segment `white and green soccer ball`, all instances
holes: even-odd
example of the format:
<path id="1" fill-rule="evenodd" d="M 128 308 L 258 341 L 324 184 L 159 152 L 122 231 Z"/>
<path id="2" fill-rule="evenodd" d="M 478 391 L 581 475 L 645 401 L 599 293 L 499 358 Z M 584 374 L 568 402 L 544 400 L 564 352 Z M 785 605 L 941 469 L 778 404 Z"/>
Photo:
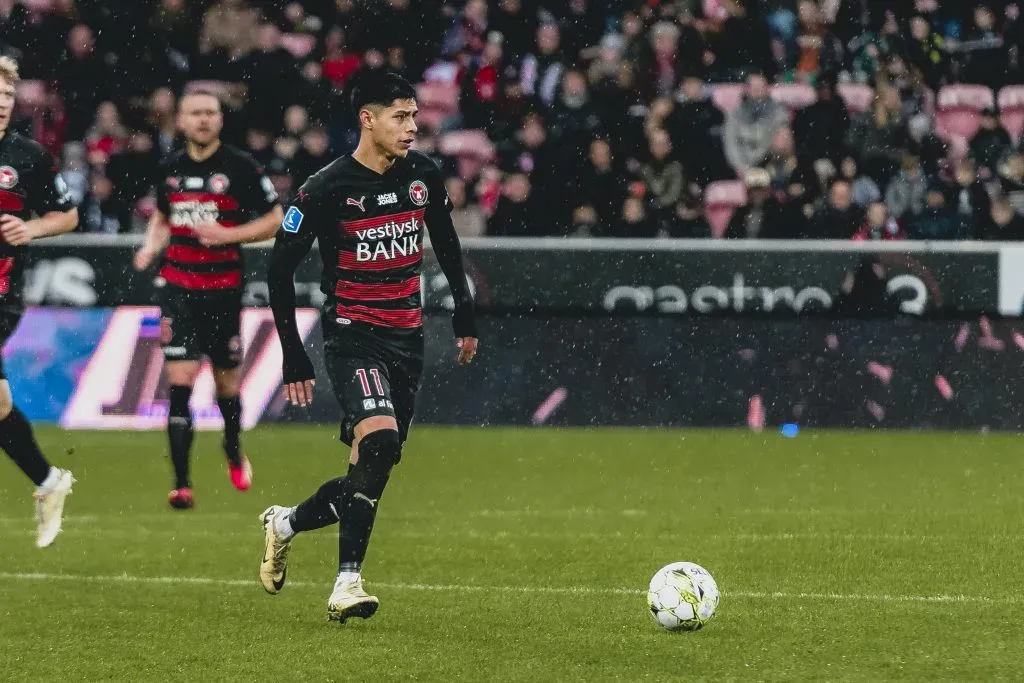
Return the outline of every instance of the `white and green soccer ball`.
<path id="1" fill-rule="evenodd" d="M 699 565 L 688 562 L 677 562 L 668 565 L 659 570 L 650 581 L 647 599 L 650 612 L 655 622 L 669 630 L 698 630 L 707 624 L 713 617 L 719 604 L 719 589 L 711 574 Z"/>

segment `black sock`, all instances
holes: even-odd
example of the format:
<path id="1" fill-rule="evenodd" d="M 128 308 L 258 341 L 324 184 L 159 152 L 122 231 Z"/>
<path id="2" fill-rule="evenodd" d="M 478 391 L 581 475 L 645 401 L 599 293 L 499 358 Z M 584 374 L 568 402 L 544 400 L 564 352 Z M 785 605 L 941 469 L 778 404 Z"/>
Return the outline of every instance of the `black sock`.
<path id="1" fill-rule="evenodd" d="M 344 506 L 340 516 L 339 547 L 339 571 L 358 571 L 365 556 L 372 531 L 379 502 L 390 475 L 390 471 L 400 458 L 401 446 L 398 432 L 393 430 L 377 430 L 360 440 L 357 464 L 351 468 L 345 488 Z"/>
<path id="2" fill-rule="evenodd" d="M 171 454 L 175 475 L 175 489 L 192 488 L 189 476 L 189 463 L 190 451 L 193 438 L 193 425 L 189 405 L 192 388 L 187 386 L 173 385 L 170 388 L 170 396 L 168 426 L 168 434 Z"/>
<path id="3" fill-rule="evenodd" d="M 241 464 L 240 439 L 240 427 L 241 409 L 240 396 L 232 397 L 218 397 L 218 403 L 224 422 L 224 434 L 223 447 L 226 455 L 230 462 L 236 466 Z"/>
<path id="4" fill-rule="evenodd" d="M 339 515 L 345 494 L 346 476 L 326 481 L 312 496 L 295 507 L 290 516 L 291 527 L 296 532 L 309 531 L 329 526 L 339 521 Z"/>
<path id="5" fill-rule="evenodd" d="M 37 486 L 41 485 L 48 475 L 51 467 L 42 454 L 34 437 L 30 423 L 17 407 L 14 407 L 9 415 L 0 422 L 0 446 L 11 458 L 14 462 L 33 482 Z"/>

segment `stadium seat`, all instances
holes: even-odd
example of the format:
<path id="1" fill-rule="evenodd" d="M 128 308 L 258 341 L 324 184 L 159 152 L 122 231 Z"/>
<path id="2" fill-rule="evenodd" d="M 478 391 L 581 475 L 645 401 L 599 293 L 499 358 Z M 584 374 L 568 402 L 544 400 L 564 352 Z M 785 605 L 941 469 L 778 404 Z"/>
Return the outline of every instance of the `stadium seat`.
<path id="1" fill-rule="evenodd" d="M 458 86 L 437 82 L 426 82 L 416 85 L 417 103 L 421 109 L 439 109 L 449 113 L 454 113 L 458 111 L 460 95 L 460 90 Z"/>
<path id="2" fill-rule="evenodd" d="M 814 90 L 810 85 L 802 83 L 778 83 L 772 87 L 772 98 L 786 106 L 792 116 L 798 110 L 808 106 L 816 101 L 817 98 Z"/>
<path id="3" fill-rule="evenodd" d="M 716 107 L 724 113 L 727 113 L 736 108 L 742 100 L 744 87 L 742 84 L 723 83 L 711 84 L 711 98 Z"/>
<path id="4" fill-rule="evenodd" d="M 28 110 L 33 110 L 41 107 L 44 105 L 47 93 L 47 89 L 45 81 L 41 80 L 23 80 L 18 82 L 16 89 L 16 100 L 18 105 L 22 108 Z"/>
<path id="5" fill-rule="evenodd" d="M 951 142 L 956 135 L 969 139 L 975 134 L 980 123 L 980 112 L 987 107 L 995 105 L 994 93 L 987 86 L 962 84 L 945 86 L 938 92 L 937 110 L 935 118 L 935 130 L 937 135 Z"/>
<path id="6" fill-rule="evenodd" d="M 842 83 L 837 86 L 838 93 L 851 113 L 866 111 L 870 109 L 874 99 L 874 92 L 871 87 L 865 84 L 857 83 Z"/>
<path id="7" fill-rule="evenodd" d="M 280 45 L 297 59 L 303 59 L 312 51 L 316 44 L 316 37 L 308 34 L 302 34 L 289 33 L 281 35 Z"/>
<path id="8" fill-rule="evenodd" d="M 998 103 L 1002 125 L 1007 129 L 1015 143 L 1024 131 L 1024 86 L 1016 85 L 1003 87 L 998 94 Z"/>
<path id="9" fill-rule="evenodd" d="M 478 174 L 485 164 L 494 159 L 495 153 L 495 148 L 485 133 L 480 130 L 461 130 L 444 134 L 440 137 L 438 146 L 440 153 L 457 158 L 459 166 L 459 174 L 465 178 L 471 178 Z"/>
<path id="10" fill-rule="evenodd" d="M 742 181 L 737 180 L 731 181 L 714 181 L 708 185 L 705 191 L 704 199 L 706 219 L 711 227 L 712 236 L 718 238 L 723 235 L 735 210 L 746 203 L 746 188 Z"/>
<path id="11" fill-rule="evenodd" d="M 423 82 L 416 85 L 417 97 L 417 103 L 420 109 L 417 119 L 417 123 L 437 131 L 447 119 L 459 113 L 460 88 L 456 85 L 439 82 Z"/>

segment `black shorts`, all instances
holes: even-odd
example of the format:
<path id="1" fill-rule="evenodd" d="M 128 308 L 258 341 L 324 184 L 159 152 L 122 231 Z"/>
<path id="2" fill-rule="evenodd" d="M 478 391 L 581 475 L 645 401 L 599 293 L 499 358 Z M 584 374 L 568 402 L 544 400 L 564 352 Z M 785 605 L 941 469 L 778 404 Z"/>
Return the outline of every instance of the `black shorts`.
<path id="1" fill-rule="evenodd" d="M 210 358 L 212 366 L 219 369 L 232 369 L 241 365 L 242 349 L 240 333 L 241 303 L 241 292 L 237 290 L 199 294 L 169 286 L 164 288 L 161 297 L 161 340 L 165 361 L 199 361 L 204 355 Z"/>
<path id="2" fill-rule="evenodd" d="M 14 333 L 19 323 L 23 313 L 22 309 L 6 308 L 0 307 L 0 351 L 5 346 L 7 341 Z M 2 352 L 0 353 L 0 380 L 7 380 L 3 362 Z"/>
<path id="3" fill-rule="evenodd" d="M 325 320 L 325 363 L 335 395 L 341 407 L 341 439 L 347 446 L 353 443 L 355 426 L 364 419 L 376 416 L 390 416 L 396 418 L 401 442 L 406 440 L 413 420 L 416 396 L 419 390 L 423 367 L 423 339 L 422 330 L 402 334 L 400 339 L 389 338 L 387 334 L 376 334 L 370 325 L 353 324 L 351 329 L 338 330 L 339 325 Z"/>

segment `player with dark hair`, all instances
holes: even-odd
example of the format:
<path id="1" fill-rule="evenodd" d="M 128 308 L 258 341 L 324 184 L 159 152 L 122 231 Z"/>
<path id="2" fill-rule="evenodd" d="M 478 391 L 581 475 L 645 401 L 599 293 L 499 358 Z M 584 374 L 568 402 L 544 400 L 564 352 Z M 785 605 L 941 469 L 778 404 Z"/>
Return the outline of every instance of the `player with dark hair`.
<path id="1" fill-rule="evenodd" d="M 327 297 L 322 316 L 326 368 L 342 410 L 341 440 L 351 448 L 347 475 L 324 483 L 317 492 L 294 508 L 271 506 L 261 515 L 267 544 L 260 570 L 261 584 L 274 595 L 284 586 L 289 545 L 295 534 L 339 523 L 339 573 L 327 606 L 329 620 L 372 617 L 379 602 L 363 590 L 361 570 L 380 499 L 408 435 L 423 366 L 424 345 L 420 301 L 423 231 L 426 224 L 436 257 L 448 281 L 455 304 L 453 322 L 459 363 L 470 363 L 478 347 L 471 292 L 462 265 L 461 248 L 449 213 L 450 203 L 437 165 L 422 153 L 410 150 L 417 130 L 415 89 L 398 75 L 386 74 L 362 80 L 351 97 L 362 129 L 357 149 L 311 176 L 298 191 L 278 233 L 269 271 L 270 298 L 284 353 L 283 378 L 286 398 L 294 405 L 307 406 L 313 398 L 314 370 L 296 326 L 293 275 L 316 239 L 323 264 L 322 290 Z"/>
<path id="2" fill-rule="evenodd" d="M 193 507 L 189 457 L 193 438 L 193 426 L 189 403 L 203 354 L 212 362 L 218 403 L 224 422 L 223 448 L 227 457 L 230 480 L 239 491 L 251 486 L 251 467 L 241 448 L 240 360 L 242 356 L 240 325 L 243 266 L 241 244 L 272 238 L 284 215 L 272 183 L 252 157 L 220 141 L 223 118 L 218 97 L 206 92 L 193 92 L 181 97 L 177 121 L 186 138 L 186 147 L 170 156 L 162 165 L 157 190 L 157 209 L 149 222 L 145 242 L 135 256 L 135 269 L 146 270 L 166 248 L 157 283 L 161 290 L 161 338 L 170 389 L 168 435 L 175 480 L 168 502 L 177 510 Z"/>
<path id="3" fill-rule="evenodd" d="M 15 89 L 19 77 L 16 63 L 8 57 L 0 57 L 0 238 L 0 343 L 5 344 L 15 330 L 24 310 L 22 295 L 25 245 L 34 239 L 67 233 L 78 224 L 77 210 L 71 205 L 66 185 L 57 172 L 55 162 L 42 146 L 34 141 L 7 129 L 13 113 Z M 36 486 L 35 496 L 38 548 L 47 547 L 54 541 L 61 528 L 64 503 L 74 481 L 70 472 L 51 466 L 41 453 L 28 420 L 14 404 L 10 388 L 0 358 L 0 446 Z"/>

